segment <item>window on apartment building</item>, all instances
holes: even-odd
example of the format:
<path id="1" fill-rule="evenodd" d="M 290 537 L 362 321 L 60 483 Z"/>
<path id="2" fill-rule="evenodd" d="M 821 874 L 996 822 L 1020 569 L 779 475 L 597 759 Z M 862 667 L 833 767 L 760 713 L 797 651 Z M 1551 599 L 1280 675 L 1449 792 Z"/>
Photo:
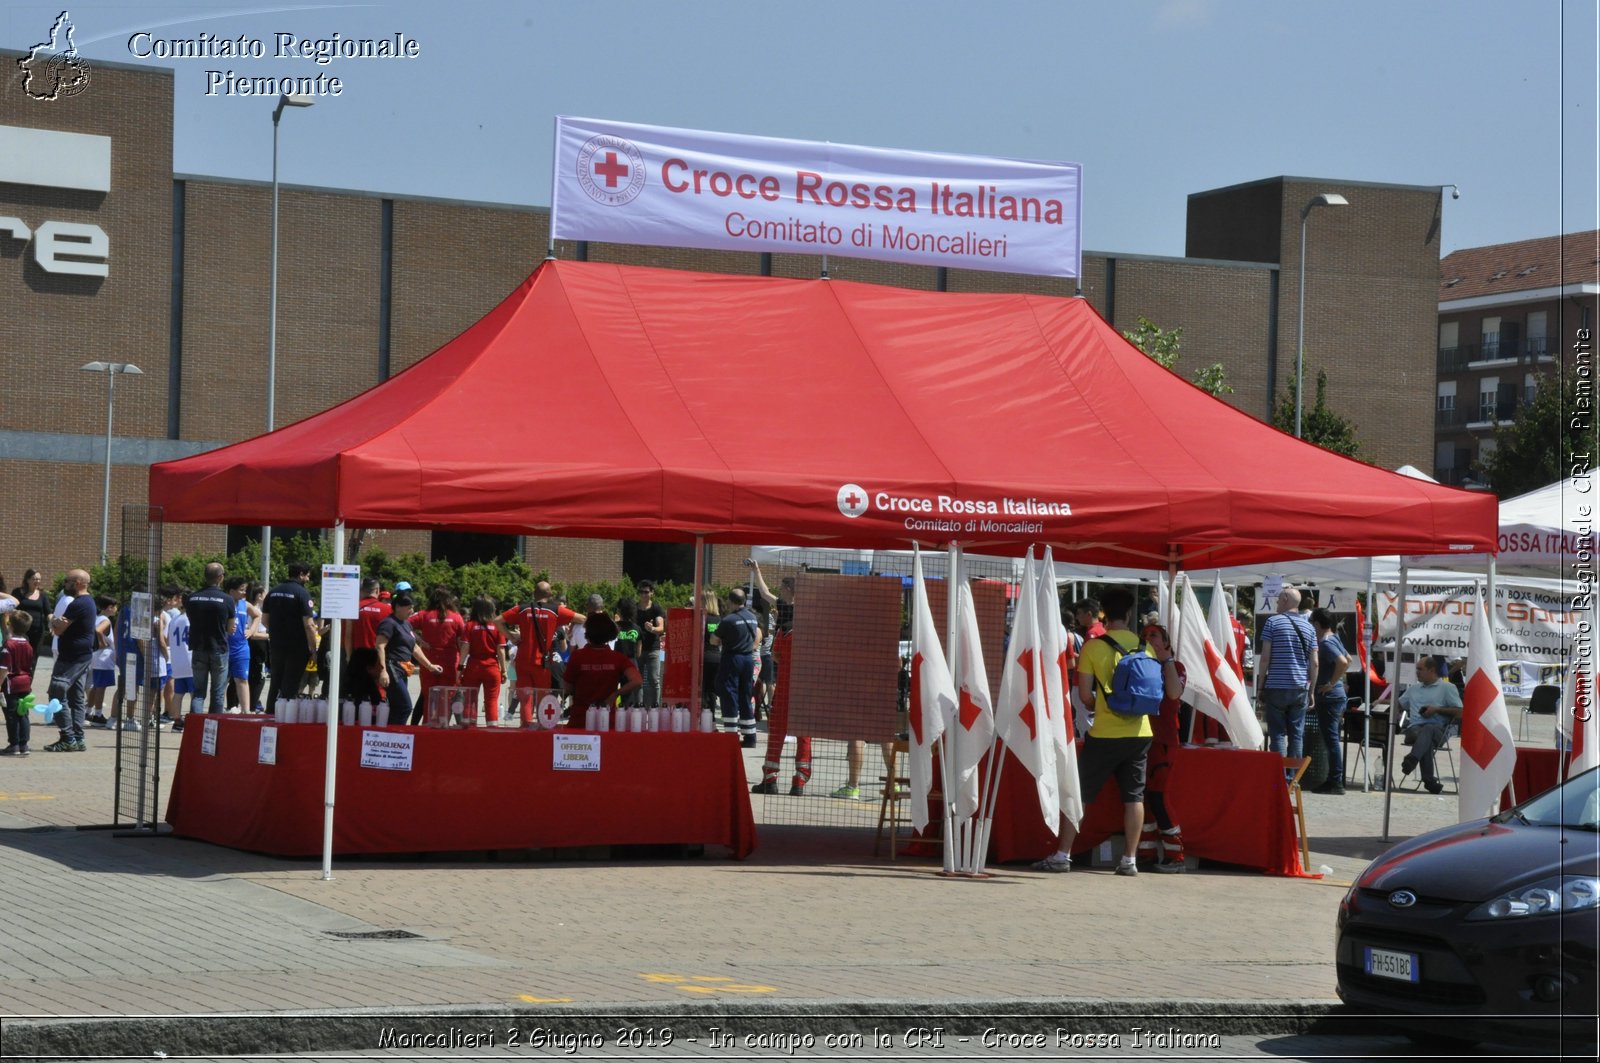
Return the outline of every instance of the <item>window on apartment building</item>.
<path id="1" fill-rule="evenodd" d="M 1497 405 L 1499 381 L 1497 377 L 1484 377 L 1479 384 L 1478 421 L 1491 421 L 1495 419 L 1495 410 Z"/>
<path id="2" fill-rule="evenodd" d="M 1444 482 L 1447 478 L 1448 474 L 1455 466 L 1456 447 L 1453 442 L 1445 441 L 1436 444 L 1435 467 L 1435 478 Z"/>
<path id="3" fill-rule="evenodd" d="M 1440 352 L 1453 351 L 1459 347 L 1459 322 L 1455 321 L 1439 323 L 1439 331 L 1438 348 Z"/>
<path id="4" fill-rule="evenodd" d="M 1481 358 L 1485 360 L 1493 359 L 1500 356 L 1499 351 L 1501 339 L 1501 317 L 1484 317 L 1481 322 Z"/>
<path id="5" fill-rule="evenodd" d="M 1547 353 L 1547 338 L 1548 314 L 1545 310 L 1528 313 L 1526 324 L 1527 350 L 1530 355 L 1539 356 Z"/>
<path id="6" fill-rule="evenodd" d="M 1497 448 L 1497 439 L 1490 437 L 1480 441 L 1478 447 L 1478 461 L 1485 466 L 1493 456 Z"/>
<path id="7" fill-rule="evenodd" d="M 1531 373 L 1525 374 L 1522 400 L 1525 405 L 1532 404 L 1535 399 L 1537 392 L 1537 376 Z"/>
<path id="8" fill-rule="evenodd" d="M 1437 398 L 1436 409 L 1441 412 L 1449 412 L 1455 410 L 1456 400 L 1456 390 L 1457 386 L 1455 381 L 1440 381 L 1437 386 Z"/>

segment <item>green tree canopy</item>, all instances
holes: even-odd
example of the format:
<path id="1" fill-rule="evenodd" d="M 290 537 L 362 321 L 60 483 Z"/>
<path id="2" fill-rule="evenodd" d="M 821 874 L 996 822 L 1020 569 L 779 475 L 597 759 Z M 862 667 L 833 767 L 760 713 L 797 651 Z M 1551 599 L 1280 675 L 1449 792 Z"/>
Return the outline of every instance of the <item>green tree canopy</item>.
<path id="1" fill-rule="evenodd" d="M 1360 444 L 1357 435 L 1357 427 L 1353 422 L 1329 409 L 1326 400 L 1327 372 L 1319 368 L 1316 378 L 1315 403 L 1302 411 L 1302 438 L 1332 452 L 1352 457 L 1359 457 Z M 1273 414 L 1272 425 L 1290 433 L 1294 432 L 1298 389 L 1295 381 L 1291 379 L 1287 390 Z"/>
<path id="2" fill-rule="evenodd" d="M 1586 469 L 1594 461 L 1593 418 L 1577 425 L 1577 375 L 1549 373 L 1540 379 L 1533 401 L 1519 407 L 1511 423 L 1496 428 L 1494 450 L 1482 468 L 1493 491 L 1502 498 L 1514 497 L 1574 475 L 1574 469 Z"/>

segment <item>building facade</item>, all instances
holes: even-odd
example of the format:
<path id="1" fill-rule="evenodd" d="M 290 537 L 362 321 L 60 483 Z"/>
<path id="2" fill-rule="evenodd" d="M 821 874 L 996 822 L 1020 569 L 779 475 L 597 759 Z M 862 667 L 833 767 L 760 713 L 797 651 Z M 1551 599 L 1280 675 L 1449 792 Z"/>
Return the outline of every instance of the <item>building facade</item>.
<path id="1" fill-rule="evenodd" d="M 1495 449 L 1497 428 L 1513 421 L 1522 407 L 1531 403 L 1541 387 L 1546 387 L 1581 330 L 1595 327 L 1591 317 L 1600 288 L 1596 282 L 1600 233 L 1591 231 L 1468 249 L 1452 253 L 1441 264 L 1438 316 L 1434 476 L 1443 483 L 1471 487 L 1485 485 L 1484 467 Z"/>
<path id="2" fill-rule="evenodd" d="M 0 508 L 0 573 L 13 581 L 28 566 L 54 575 L 98 557 L 106 436 L 106 379 L 80 371 L 90 361 L 134 363 L 143 375 L 117 378 L 111 433 L 110 554 L 121 552 L 120 507 L 145 502 L 148 465 L 248 438 L 265 430 L 271 234 L 271 185 L 173 173 L 173 81 L 170 70 L 103 63 L 83 93 L 52 101 L 29 100 L 9 73 L 0 89 L 0 298 L 7 311 L 3 339 L 8 386 L 0 390 L 0 452 L 13 505 Z M 1327 368 L 1332 405 L 1358 422 L 1366 459 L 1387 467 L 1428 461 L 1434 396 L 1432 350 L 1441 204 L 1439 188 L 1281 177 L 1191 195 L 1185 258 L 1087 252 L 1079 281 L 831 258 L 832 277 L 921 289 L 1034 292 L 1086 299 L 1116 327 L 1132 329 L 1140 315 L 1184 332 L 1179 373 L 1221 361 L 1235 390 L 1225 400 L 1264 420 L 1293 377 L 1300 282 L 1299 212 L 1310 196 L 1335 191 L 1351 205 L 1312 216 L 1306 259 L 1306 374 Z M 549 211 L 540 207 L 456 202 L 371 192 L 283 186 L 280 201 L 275 423 L 280 427 L 330 407 L 423 359 L 495 306 L 544 259 L 549 243 Z M 541 538 L 497 541 L 440 530 L 373 530 L 372 542 L 392 554 L 414 551 L 459 561 L 517 551 L 558 579 L 678 578 L 688 554 L 651 544 Z M 818 257 L 557 242 L 555 256 L 705 271 L 797 277 L 820 275 Z M 166 552 L 229 550 L 258 529 L 167 525 Z M 712 579 L 742 582 L 741 551 L 721 546 L 713 551 Z M 528 423 L 581 418 L 583 411 L 553 410 L 527 396 Z M 751 416 L 782 416 L 775 403 Z M 8 72 L 19 52 L 0 52 Z M 263 137 L 271 100 L 262 100 Z"/>

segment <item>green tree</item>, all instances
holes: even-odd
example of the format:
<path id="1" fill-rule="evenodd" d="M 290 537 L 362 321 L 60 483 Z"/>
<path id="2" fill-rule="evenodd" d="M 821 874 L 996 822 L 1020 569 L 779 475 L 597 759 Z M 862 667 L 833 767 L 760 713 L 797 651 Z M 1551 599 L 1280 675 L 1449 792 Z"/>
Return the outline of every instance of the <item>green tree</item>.
<path id="1" fill-rule="evenodd" d="M 1168 330 L 1163 329 L 1142 315 L 1137 318 L 1137 328 L 1121 333 L 1127 340 L 1164 368 L 1176 372 L 1176 364 L 1179 358 L 1183 331 L 1181 327 Z M 1225 368 L 1220 361 L 1197 371 L 1191 379 L 1195 385 L 1213 396 L 1231 394 L 1234 390 L 1226 381 Z"/>
<path id="2" fill-rule="evenodd" d="M 1532 402 L 1519 407 L 1512 422 L 1496 429 L 1495 448 L 1483 470 L 1493 491 L 1502 498 L 1516 497 L 1574 474 L 1574 470 L 1588 469 L 1594 459 L 1593 418 L 1577 418 L 1578 382 L 1574 374 L 1549 373 L 1542 377 Z"/>
<path id="3" fill-rule="evenodd" d="M 1315 403 L 1302 411 L 1302 437 L 1307 441 L 1336 453 L 1351 457 L 1359 457 L 1360 445 L 1357 436 L 1357 427 L 1353 422 L 1329 409 L 1326 400 L 1327 372 L 1319 368 L 1317 373 Z M 1294 433 L 1298 388 L 1292 379 L 1273 416 L 1272 424 L 1285 432 Z"/>

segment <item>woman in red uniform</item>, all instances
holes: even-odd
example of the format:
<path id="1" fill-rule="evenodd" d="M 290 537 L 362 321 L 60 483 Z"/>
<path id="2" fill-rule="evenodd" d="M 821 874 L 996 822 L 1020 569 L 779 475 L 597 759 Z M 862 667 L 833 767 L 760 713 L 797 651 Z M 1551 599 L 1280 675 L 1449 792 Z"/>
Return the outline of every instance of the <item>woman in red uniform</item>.
<path id="1" fill-rule="evenodd" d="M 497 725 L 499 721 L 499 696 L 505 673 L 505 655 L 501 632 L 496 622 L 496 603 L 485 595 L 473 600 L 460 642 L 464 662 L 462 685 L 481 688 L 485 717 L 489 725 Z"/>
<path id="2" fill-rule="evenodd" d="M 1183 873 L 1186 867 L 1180 826 L 1175 821 L 1165 799 L 1173 751 L 1180 746 L 1181 691 L 1186 684 L 1186 672 L 1182 663 L 1174 661 L 1179 683 L 1179 695 L 1163 699 L 1159 713 L 1152 721 L 1154 735 L 1148 756 L 1145 804 L 1145 815 L 1136 860 L 1164 873 Z M 1158 660 L 1165 661 L 1175 657 L 1166 628 L 1158 623 L 1146 621 L 1140 636 Z"/>
<path id="3" fill-rule="evenodd" d="M 566 690 L 572 695 L 568 726 L 580 729 L 585 721 L 581 714 L 591 705 L 614 706 L 617 697 L 630 694 L 642 685 L 642 677 L 633 659 L 622 653 L 608 648 L 606 644 L 616 639 L 618 631 L 615 621 L 605 612 L 593 612 L 585 618 L 586 644 L 573 651 L 566 666 L 564 680 Z"/>
<path id="4" fill-rule="evenodd" d="M 415 718 L 420 711 L 424 714 L 433 686 L 456 686 L 460 681 L 460 642 L 465 635 L 466 622 L 457 610 L 457 598 L 447 587 L 437 586 L 430 593 L 428 609 L 414 614 L 411 619 L 411 626 L 429 660 L 440 666 L 438 674 L 426 668 L 420 674 L 420 695 L 417 709 L 412 712 Z M 489 722 L 494 722 L 496 715 L 488 715 Z"/>

